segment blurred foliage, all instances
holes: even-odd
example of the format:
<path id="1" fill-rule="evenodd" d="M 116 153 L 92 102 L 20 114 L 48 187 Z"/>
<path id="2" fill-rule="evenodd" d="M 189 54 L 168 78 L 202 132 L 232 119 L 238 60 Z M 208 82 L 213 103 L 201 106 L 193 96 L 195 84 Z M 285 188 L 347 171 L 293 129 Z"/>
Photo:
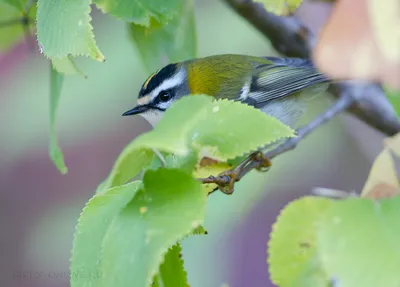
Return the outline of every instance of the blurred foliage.
<path id="1" fill-rule="evenodd" d="M 156 18 L 151 18 L 148 26 L 144 26 L 139 24 L 133 23 L 129 24 L 130 35 L 141 55 L 142 60 L 145 64 L 150 73 L 160 69 L 160 62 L 164 65 L 173 62 L 177 62 L 190 59 L 196 57 L 197 45 L 197 40 L 193 4 L 193 0 L 188 0 L 182 2 L 178 12 L 165 24 L 158 22 Z"/>
<path id="2" fill-rule="evenodd" d="M 28 1 L 23 0 L 19 1 L 6 0 L 0 0 L 0 50 L 4 50 L 6 51 L 10 49 L 23 38 L 24 34 L 30 29 L 36 17 L 36 5 L 33 3 L 29 4 Z"/>
<path id="3" fill-rule="evenodd" d="M 281 16 L 286 16 L 292 14 L 298 7 L 302 2 L 302 0 L 254 0 L 254 2 L 257 2 L 262 3 L 267 11 Z"/>
<path id="4" fill-rule="evenodd" d="M 396 91 L 388 87 L 385 88 L 385 89 L 387 96 L 389 100 L 393 106 L 399 118 L 400 118 L 400 91 Z"/>
<path id="5" fill-rule="evenodd" d="M 179 9 L 183 5 L 183 0 L 172 0 L 159 2 L 159 0 L 139 0 L 131 1 L 125 0 L 121 1 L 107 0 L 93 0 L 94 4 L 104 12 L 117 18 L 143 26 L 149 27 L 152 18 L 159 23 L 165 24 L 174 17 Z"/>

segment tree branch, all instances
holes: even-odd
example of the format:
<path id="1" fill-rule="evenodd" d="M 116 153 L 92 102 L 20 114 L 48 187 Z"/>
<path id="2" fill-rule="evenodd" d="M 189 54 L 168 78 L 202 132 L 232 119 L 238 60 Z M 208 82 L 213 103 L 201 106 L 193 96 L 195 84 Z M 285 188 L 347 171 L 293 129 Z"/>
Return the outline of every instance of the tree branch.
<path id="1" fill-rule="evenodd" d="M 234 183 L 238 181 L 251 170 L 271 166 L 270 160 L 279 155 L 295 148 L 300 141 L 320 126 L 339 114 L 347 110 L 367 124 L 385 134 L 390 136 L 400 132 L 400 122 L 380 85 L 353 81 L 346 81 L 332 84 L 330 90 L 338 99 L 331 107 L 306 126 L 297 131 L 298 136 L 290 139 L 265 154 L 252 155 L 234 169 L 222 173 L 218 176 L 199 179 L 202 183 L 212 183 L 217 184 L 219 189 L 225 193 L 229 194 L 233 192 Z M 292 57 L 309 58 L 311 51 L 315 44 L 315 36 L 294 16 L 282 17 L 266 12 L 263 6 L 250 0 L 224 0 L 228 5 L 269 39 L 276 50 L 285 56 Z"/>

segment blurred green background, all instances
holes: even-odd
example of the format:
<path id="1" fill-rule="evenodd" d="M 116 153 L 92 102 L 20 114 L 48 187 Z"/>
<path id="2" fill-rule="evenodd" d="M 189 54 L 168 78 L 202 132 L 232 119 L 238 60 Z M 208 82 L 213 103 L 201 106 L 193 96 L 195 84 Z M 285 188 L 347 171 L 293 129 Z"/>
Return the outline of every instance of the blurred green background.
<path id="1" fill-rule="evenodd" d="M 0 286 L 69 286 L 69 259 L 75 223 L 86 201 L 91 197 L 99 183 L 105 178 L 118 154 L 127 143 L 151 127 L 140 117 L 122 118 L 120 114 L 135 104 L 137 92 L 149 73 L 142 64 L 135 48 L 128 38 L 128 32 L 124 23 L 93 10 L 93 24 L 97 42 L 107 60 L 103 64 L 82 58 L 78 64 L 89 78 L 66 77 L 57 116 L 57 131 L 69 171 L 65 176 L 60 175 L 48 158 L 49 102 L 49 63 L 38 51 L 30 52 L 26 43 L 21 43 L 8 52 L 0 55 L 0 240 Z M 276 159 L 270 173 L 252 173 L 238 184 L 234 195 L 228 196 L 216 193 L 210 197 L 205 227 L 210 233 L 206 236 L 192 236 L 183 242 L 184 260 L 192 286 L 269 286 L 266 258 L 266 244 L 271 226 L 282 207 L 292 199 L 311 192 L 312 188 L 320 186 L 337 189 L 360 191 L 368 173 L 370 163 L 380 148 L 380 137 L 355 120 L 343 117 L 331 122 L 302 142 L 297 149 Z M 251 26 L 217 0 L 196 1 L 196 15 L 199 56 L 226 53 L 239 53 L 263 56 L 275 54 L 268 41 Z M 330 103 L 326 98 L 315 99 L 308 120 L 314 116 Z"/>

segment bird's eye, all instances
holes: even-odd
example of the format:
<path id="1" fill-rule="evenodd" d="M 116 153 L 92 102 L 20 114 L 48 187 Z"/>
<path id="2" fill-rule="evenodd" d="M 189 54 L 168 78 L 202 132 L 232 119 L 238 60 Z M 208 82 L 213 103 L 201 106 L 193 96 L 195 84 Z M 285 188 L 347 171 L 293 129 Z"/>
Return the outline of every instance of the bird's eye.
<path id="1" fill-rule="evenodd" d="M 170 93 L 166 91 L 161 91 L 163 92 L 160 92 L 158 96 L 161 102 L 167 102 L 171 99 L 171 95 Z"/>

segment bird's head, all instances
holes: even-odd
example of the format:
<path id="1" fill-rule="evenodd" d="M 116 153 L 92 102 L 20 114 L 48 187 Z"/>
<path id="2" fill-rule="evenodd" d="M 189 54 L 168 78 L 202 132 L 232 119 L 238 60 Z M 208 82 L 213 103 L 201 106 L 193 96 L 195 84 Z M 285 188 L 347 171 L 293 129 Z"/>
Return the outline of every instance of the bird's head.
<path id="1" fill-rule="evenodd" d="M 122 116 L 135 115 L 140 114 L 153 126 L 159 121 L 163 114 L 175 101 L 184 96 L 189 94 L 190 92 L 187 82 L 187 73 L 183 64 L 170 64 L 149 76 L 142 86 L 137 99 L 137 106 L 125 112 Z"/>

